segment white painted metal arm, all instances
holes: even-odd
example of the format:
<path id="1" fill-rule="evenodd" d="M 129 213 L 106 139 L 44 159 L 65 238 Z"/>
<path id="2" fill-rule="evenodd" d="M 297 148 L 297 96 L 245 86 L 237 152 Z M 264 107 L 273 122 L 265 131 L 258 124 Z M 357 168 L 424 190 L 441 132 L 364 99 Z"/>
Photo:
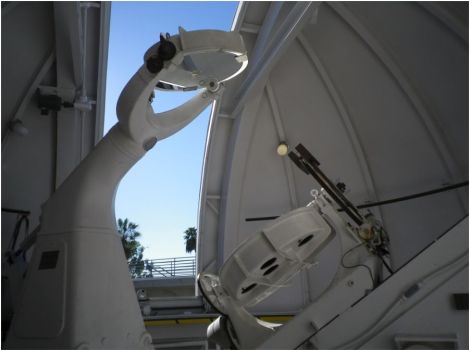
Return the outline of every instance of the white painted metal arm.
<path id="1" fill-rule="evenodd" d="M 186 126 L 188 124 L 204 110 L 209 104 L 213 102 L 216 97 L 221 94 L 224 88 L 222 86 L 215 92 L 211 92 L 210 90 L 206 89 L 182 105 L 174 109 L 161 113 L 153 113 L 153 111 L 148 110 L 147 115 L 147 119 L 152 126 L 153 126 L 156 133 L 155 135 L 158 140 L 161 140 L 170 136 Z"/>
<path id="2" fill-rule="evenodd" d="M 246 51 L 241 37 L 238 33 L 217 31 L 212 30 L 187 32 L 181 28 L 178 36 L 168 37 L 166 40 L 174 45 L 176 51 L 173 57 L 162 63 L 162 68 L 156 74 L 149 71 L 147 63 L 150 57 L 157 56 L 160 44 L 156 44 L 147 51 L 144 58 L 146 62 L 139 69 L 128 83 L 120 95 L 117 105 L 117 115 L 120 127 L 132 140 L 143 145 L 145 149 L 157 139 L 161 140 L 173 134 L 185 126 L 203 111 L 223 90 L 223 82 L 229 80 L 243 71 L 247 64 Z M 181 106 L 172 110 L 155 114 L 149 100 L 155 88 L 159 82 L 176 87 L 183 90 L 188 89 L 204 88 L 199 94 Z"/>
<path id="3" fill-rule="evenodd" d="M 42 208 L 41 227 L 25 280 L 23 293 L 8 336 L 7 348 L 20 349 L 31 348 L 52 349 L 133 349 L 150 348 L 152 340 L 145 328 L 122 247 L 121 238 L 117 235 L 114 202 L 119 183 L 127 172 L 156 142 L 177 132 L 199 115 L 222 91 L 222 82 L 231 78 L 246 66 L 246 53 L 241 36 L 237 33 L 214 31 L 187 32 L 180 30 L 179 36 L 166 37 L 147 51 L 142 65 L 123 90 L 117 105 L 118 122 L 55 192 Z M 155 114 L 151 106 L 150 98 L 158 82 L 184 89 L 203 88 L 201 92 L 183 105 L 170 111 Z M 90 289 L 99 293 L 90 293 Z"/>
<path id="4" fill-rule="evenodd" d="M 153 138 L 161 140 L 175 133 L 187 125 L 195 118 L 211 103 L 219 96 L 222 91 L 221 86 L 217 82 L 217 88 L 212 91 L 204 89 L 197 95 L 182 105 L 174 109 L 160 113 L 155 114 L 149 100 L 152 93 L 161 76 L 170 73 L 173 67 L 173 63 L 168 63 L 169 67 L 164 69 L 155 76 L 150 73 L 143 64 L 126 86 L 120 96 L 117 106 L 117 114 L 119 121 L 120 128 L 134 141 L 142 144 L 146 148 L 147 143 Z"/>

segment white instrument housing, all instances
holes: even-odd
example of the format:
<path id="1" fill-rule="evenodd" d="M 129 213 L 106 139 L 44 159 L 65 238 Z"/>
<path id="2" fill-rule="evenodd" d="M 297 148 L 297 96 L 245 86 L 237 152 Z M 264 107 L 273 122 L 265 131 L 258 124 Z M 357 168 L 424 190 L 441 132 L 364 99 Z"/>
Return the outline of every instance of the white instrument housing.
<path id="1" fill-rule="evenodd" d="M 202 292 L 211 305 L 223 315 L 208 328 L 208 337 L 223 347 L 235 347 L 241 349 L 254 349 L 272 336 L 280 325 L 264 322 L 251 315 L 245 308 L 255 305 L 288 283 L 301 269 L 310 267 L 315 264 L 316 257 L 327 244 L 338 235 L 342 253 L 355 248 L 350 258 L 369 267 L 370 273 L 363 267 L 347 269 L 341 266 L 339 261 L 335 277 L 323 294 L 313 304 L 317 312 L 310 322 L 319 328 L 374 288 L 374 277 L 378 271 L 377 258 L 368 252 L 354 232 L 331 205 L 332 201 L 323 190 L 307 207 L 296 209 L 276 219 L 268 226 L 255 234 L 241 244 L 223 265 L 218 276 L 213 274 L 201 273 L 197 279 Z M 220 328 L 227 329 L 223 333 Z M 349 280 L 354 282 L 348 285 Z"/>

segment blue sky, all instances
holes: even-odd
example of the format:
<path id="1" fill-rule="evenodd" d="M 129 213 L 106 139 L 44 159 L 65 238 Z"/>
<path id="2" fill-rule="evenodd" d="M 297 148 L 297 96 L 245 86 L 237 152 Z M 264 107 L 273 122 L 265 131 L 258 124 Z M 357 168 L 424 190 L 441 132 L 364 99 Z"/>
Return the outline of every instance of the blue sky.
<path id="1" fill-rule="evenodd" d="M 187 127 L 169 138 L 159 142 L 128 173 L 122 181 L 117 192 L 115 208 L 117 218 L 126 218 L 138 224 L 142 235 L 141 243 L 146 247 L 143 258 L 156 258 L 186 256 L 183 238 L 183 233 L 188 227 L 197 226 L 197 213 L 204 148 L 210 111 L 209 107 Z M 177 34 L 179 25 L 187 30 L 208 29 L 230 30 L 238 3 L 234 2 L 113 2 L 112 6 L 108 61 L 105 118 L 105 134 L 117 121 L 115 110 L 118 97 L 126 83 L 143 63 L 143 55 L 149 47 L 159 40 L 159 32 L 168 32 L 172 35 Z M 154 110 L 158 112 L 167 110 L 179 105 L 191 97 L 192 93 L 163 93 L 158 90 L 153 104 Z"/>

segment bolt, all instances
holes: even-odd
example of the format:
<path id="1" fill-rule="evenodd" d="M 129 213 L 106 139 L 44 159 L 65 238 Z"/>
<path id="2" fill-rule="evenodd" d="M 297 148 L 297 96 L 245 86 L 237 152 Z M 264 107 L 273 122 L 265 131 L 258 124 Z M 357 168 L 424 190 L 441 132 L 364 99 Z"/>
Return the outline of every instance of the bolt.
<path id="1" fill-rule="evenodd" d="M 354 285 L 354 281 L 350 280 L 347 282 L 347 286 L 350 287 L 352 287 Z"/>
<path id="2" fill-rule="evenodd" d="M 210 80 L 208 84 L 208 90 L 212 92 L 216 92 L 219 88 L 219 82 L 215 80 Z"/>

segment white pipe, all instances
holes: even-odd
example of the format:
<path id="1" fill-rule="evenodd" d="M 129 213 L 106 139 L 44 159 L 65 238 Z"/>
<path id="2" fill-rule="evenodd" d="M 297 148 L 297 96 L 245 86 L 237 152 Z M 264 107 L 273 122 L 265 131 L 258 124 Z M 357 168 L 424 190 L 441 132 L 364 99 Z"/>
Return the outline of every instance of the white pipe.
<path id="1" fill-rule="evenodd" d="M 81 65 L 82 83 L 79 102 L 81 105 L 87 101 L 86 82 L 86 50 L 87 28 L 87 16 L 88 6 L 83 6 L 83 15 L 82 38 L 82 50 Z M 85 136 L 84 137 L 85 130 L 85 122 L 86 114 L 85 110 L 81 109 L 80 108 L 81 128 L 81 132 L 80 155 L 80 160 L 83 160 L 85 151 L 84 152 Z"/>
<path id="2" fill-rule="evenodd" d="M 255 46 L 251 55 L 251 68 L 256 67 L 265 50 L 270 42 L 270 38 L 272 37 L 273 29 L 275 28 L 276 20 L 279 18 L 280 12 L 284 3 L 282 2 L 272 2 L 267 12 L 260 31 L 257 37 Z"/>
<path id="3" fill-rule="evenodd" d="M 94 140 L 94 145 L 96 145 L 103 136 L 104 116 L 104 112 L 106 96 L 106 78 L 108 59 L 109 35 L 111 4 L 110 2 L 103 2 L 101 7 L 100 18 L 100 37 L 99 41 L 100 45 L 99 49 L 98 66 L 98 73 L 97 100 L 95 110 L 95 118 L 94 125 L 95 123 Z"/>
<path id="4" fill-rule="evenodd" d="M 102 7 L 98 4 L 90 3 L 83 3 L 79 6 L 84 9 L 83 14 L 82 38 L 82 46 L 83 44 L 82 57 L 82 84 L 81 95 L 82 101 L 88 100 L 87 96 L 86 85 L 86 61 L 87 53 L 86 55 L 87 49 L 87 12 L 90 7 L 94 8 L 98 8 Z"/>
<path id="5" fill-rule="evenodd" d="M 258 64 L 250 68 L 250 73 L 244 80 L 239 89 L 239 93 L 235 101 L 239 102 L 233 110 L 231 114 L 236 116 L 243 108 L 246 104 L 247 99 L 250 97 L 258 83 L 264 80 L 270 72 L 272 68 L 278 61 L 284 52 L 302 29 L 308 15 L 318 7 L 320 3 L 302 2 L 298 2 L 287 16 L 280 28 L 264 50 L 262 56 L 257 60 Z"/>

